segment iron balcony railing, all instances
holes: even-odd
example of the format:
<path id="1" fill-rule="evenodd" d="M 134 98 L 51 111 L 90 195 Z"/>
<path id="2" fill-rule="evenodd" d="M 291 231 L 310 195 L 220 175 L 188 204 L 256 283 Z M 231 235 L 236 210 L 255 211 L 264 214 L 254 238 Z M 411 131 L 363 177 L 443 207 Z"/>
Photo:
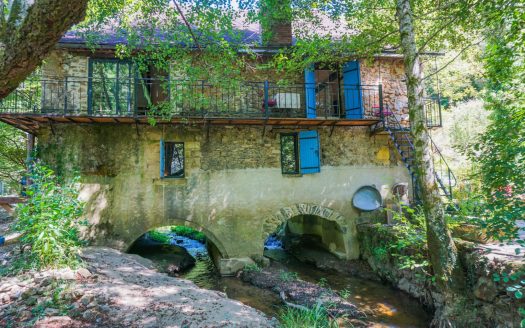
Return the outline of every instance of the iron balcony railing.
<path id="1" fill-rule="evenodd" d="M 442 117 L 441 106 L 439 97 L 435 98 L 434 97 L 430 98 L 424 98 L 424 107 L 426 120 L 426 124 L 428 128 L 433 128 L 442 127 Z"/>
<path id="2" fill-rule="evenodd" d="M 284 84 L 269 82 L 240 82 L 227 85 L 215 84 L 205 81 L 172 80 L 165 78 L 150 79 L 140 78 L 107 78 L 67 77 L 65 78 L 33 78 L 24 82 L 12 94 L 0 101 L 0 113 L 52 115 L 105 116 L 143 116 L 147 115 L 201 117 L 236 117 L 243 118 L 286 117 L 301 118 L 307 116 L 307 89 L 305 84 Z M 320 83 L 315 86 L 315 116 L 330 118 L 345 118 L 348 111 L 346 107 L 360 105 L 363 119 L 380 119 L 382 115 L 383 102 L 381 85 L 340 85 L 336 83 Z"/>

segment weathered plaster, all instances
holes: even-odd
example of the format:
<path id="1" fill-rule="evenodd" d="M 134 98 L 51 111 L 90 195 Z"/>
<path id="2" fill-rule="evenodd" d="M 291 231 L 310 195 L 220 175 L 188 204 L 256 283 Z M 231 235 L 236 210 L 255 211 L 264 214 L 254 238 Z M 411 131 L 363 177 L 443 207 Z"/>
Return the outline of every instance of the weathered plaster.
<path id="1" fill-rule="evenodd" d="M 280 130 L 263 131 L 263 127 L 213 127 L 207 128 L 187 126 L 77 125 L 57 124 L 52 129 L 41 129 L 39 139 L 39 149 L 42 159 L 64 174 L 70 175 L 77 171 L 82 177 L 81 197 L 86 203 L 86 216 L 92 225 L 84 233 L 96 243 L 125 249 L 143 233 L 155 227 L 185 224 L 203 230 L 224 258 L 244 258 L 262 254 L 265 236 L 271 232 L 269 219 L 279 213 L 291 213 L 315 215 L 336 222 L 345 232 L 345 257 L 357 258 L 359 254 L 355 224 L 359 213 L 351 205 L 352 194 L 362 185 L 375 185 L 385 197 L 389 197 L 389 189 L 396 183 L 409 181 L 407 170 L 397 161 L 393 151 L 388 151 L 389 139 L 383 136 L 370 137 L 365 128 L 336 128 L 330 138 L 330 128 L 320 128 L 322 168 L 321 173 L 301 176 L 282 176 L 280 165 Z M 159 147 L 161 138 L 168 141 L 181 141 L 185 143 L 186 175 L 185 179 L 159 179 Z"/>

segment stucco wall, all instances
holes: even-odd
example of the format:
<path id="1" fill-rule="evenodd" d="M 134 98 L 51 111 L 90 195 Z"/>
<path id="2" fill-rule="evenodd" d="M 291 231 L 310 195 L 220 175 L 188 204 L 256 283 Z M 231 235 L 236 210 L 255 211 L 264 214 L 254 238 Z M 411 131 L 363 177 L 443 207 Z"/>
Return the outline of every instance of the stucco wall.
<path id="1" fill-rule="evenodd" d="M 288 130 L 274 129 L 263 133 L 263 127 L 194 127 L 188 126 L 74 125 L 57 124 L 51 129 L 43 128 L 39 136 L 40 157 L 63 174 L 69 175 L 78 171 L 82 178 L 82 199 L 86 201 L 86 216 L 92 225 L 86 231 L 87 236 L 97 243 L 125 249 L 139 236 L 150 229 L 166 225 L 187 224 L 203 230 L 225 258 L 246 257 L 262 254 L 265 235 L 265 220 L 281 209 L 296 204 L 312 204 L 331 209 L 341 217 L 345 237 L 347 258 L 356 258 L 359 254 L 355 224 L 359 213 L 351 206 L 351 199 L 356 189 L 364 185 L 374 185 L 388 198 L 391 185 L 410 181 L 406 168 L 398 163 L 386 136 L 369 136 L 366 128 L 336 128 L 330 137 L 330 129 L 319 129 L 321 144 L 322 162 L 321 173 L 301 176 L 285 176 L 281 174 L 279 133 Z M 159 150 L 161 138 L 167 141 L 181 141 L 185 143 L 186 179 L 159 179 Z"/>

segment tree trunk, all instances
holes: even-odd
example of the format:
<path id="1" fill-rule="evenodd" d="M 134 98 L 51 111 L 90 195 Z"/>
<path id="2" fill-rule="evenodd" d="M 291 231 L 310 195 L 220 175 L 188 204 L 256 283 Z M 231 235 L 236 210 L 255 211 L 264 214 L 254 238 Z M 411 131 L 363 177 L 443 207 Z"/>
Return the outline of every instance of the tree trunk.
<path id="1" fill-rule="evenodd" d="M 419 194 L 426 219 L 428 248 L 434 274 L 438 284 L 445 297 L 445 302 L 452 301 L 455 295 L 464 288 L 465 280 L 464 274 L 459 261 L 456 247 L 446 224 L 444 210 L 435 176 L 429 135 L 426 126 L 426 120 L 424 110 L 424 86 L 422 76 L 422 68 L 416 46 L 411 6 L 409 0 L 397 0 L 397 14 L 399 22 L 399 30 L 407 80 L 408 103 L 412 137 L 415 150 L 414 160 L 417 183 L 419 187 Z"/>
<path id="2" fill-rule="evenodd" d="M 27 76 L 33 72 L 69 28 L 83 19 L 86 11 L 88 0 L 34 0 L 34 4 L 28 5 L 27 10 L 11 10 L 8 19 L 0 18 L 0 99 L 4 98 L 15 89 Z M 26 0 L 16 0 L 12 2 L 22 6 L 31 2 Z M 0 1 L 0 16 L 4 13 L 4 3 Z"/>

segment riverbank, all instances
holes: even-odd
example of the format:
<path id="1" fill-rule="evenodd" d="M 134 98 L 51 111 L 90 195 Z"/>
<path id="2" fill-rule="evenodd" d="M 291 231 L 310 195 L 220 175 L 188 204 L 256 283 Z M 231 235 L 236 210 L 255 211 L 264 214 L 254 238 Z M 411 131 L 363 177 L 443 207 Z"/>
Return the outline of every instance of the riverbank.
<path id="1" fill-rule="evenodd" d="M 3 277 L 0 286 L 0 327 L 21 327 L 25 326 L 46 327 L 273 327 L 277 325 L 276 319 L 270 319 L 259 311 L 234 300 L 228 299 L 223 293 L 200 288 L 190 281 L 171 277 L 156 270 L 153 262 L 135 255 L 125 254 L 109 248 L 91 247 L 82 250 L 85 268 L 77 270 L 50 270 L 42 272 L 29 272 L 13 277 Z"/>

